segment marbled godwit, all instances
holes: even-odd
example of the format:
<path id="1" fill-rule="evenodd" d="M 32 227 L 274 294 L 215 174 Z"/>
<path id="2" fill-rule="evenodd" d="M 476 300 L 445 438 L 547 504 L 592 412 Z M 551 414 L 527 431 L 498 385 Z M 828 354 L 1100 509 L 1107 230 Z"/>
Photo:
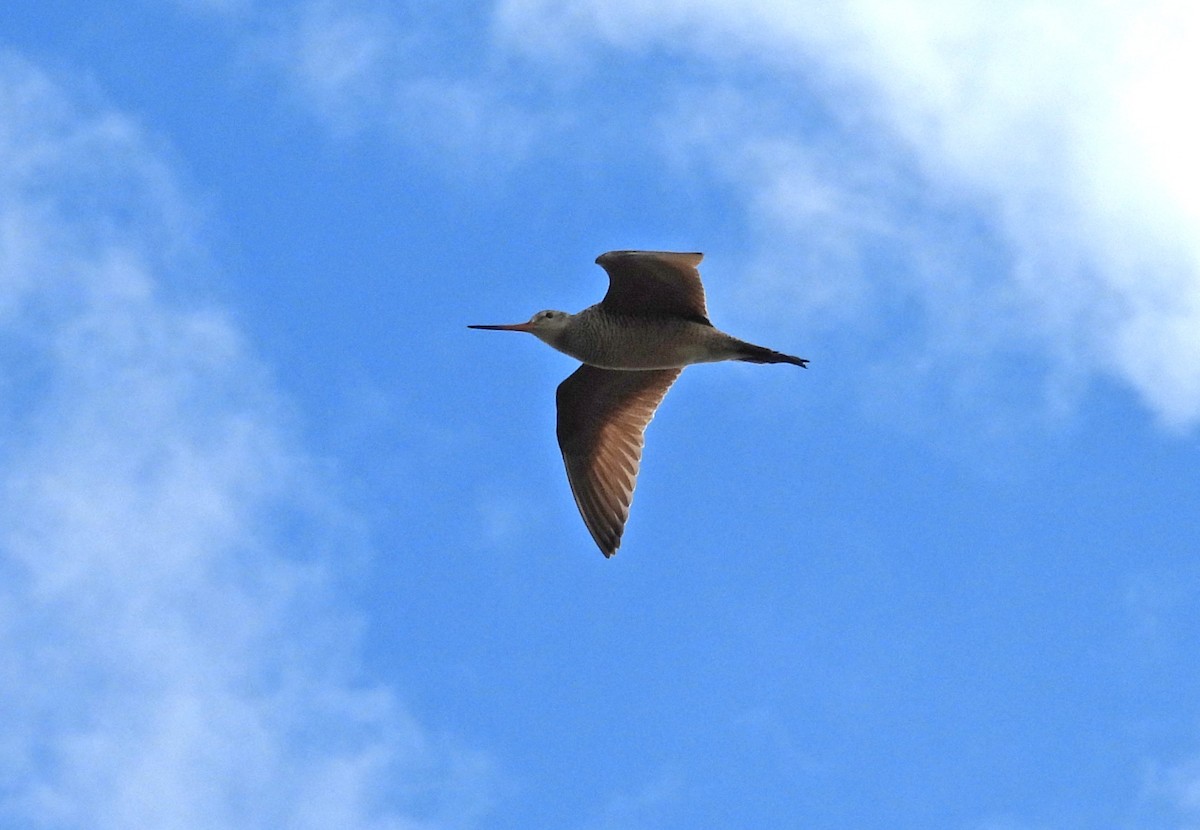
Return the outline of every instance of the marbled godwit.
<path id="1" fill-rule="evenodd" d="M 620 545 L 637 478 L 646 427 L 666 393 L 684 367 L 697 363 L 736 360 L 758 363 L 786 363 L 805 367 L 809 361 L 745 342 L 716 329 L 708 319 L 703 288 L 697 268 L 703 254 L 643 251 L 612 251 L 595 259 L 608 272 L 610 287 L 601 302 L 575 314 L 552 310 L 537 312 L 528 322 L 508 325 L 475 325 L 468 328 L 526 332 L 583 363 L 557 390 L 557 435 L 574 499 L 590 533 L 605 556 L 610 558 Z"/>

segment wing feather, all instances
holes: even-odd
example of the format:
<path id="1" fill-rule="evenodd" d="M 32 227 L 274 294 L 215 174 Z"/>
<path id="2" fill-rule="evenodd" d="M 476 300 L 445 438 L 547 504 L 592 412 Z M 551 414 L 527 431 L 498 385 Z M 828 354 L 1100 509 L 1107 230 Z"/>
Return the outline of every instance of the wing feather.
<path id="1" fill-rule="evenodd" d="M 650 251 L 612 251 L 599 256 L 596 261 L 608 274 L 611 286 L 600 304 L 602 308 L 614 314 L 630 316 L 659 316 L 678 317 L 709 325 L 704 291 L 698 270 L 703 254 Z"/>
<path id="2" fill-rule="evenodd" d="M 645 429 L 669 388 L 680 374 L 681 369 L 626 371 L 604 369 L 584 364 L 559 385 L 557 392 L 558 438 L 573 496 L 587 528 L 606 557 L 612 556 L 619 546 L 628 515 L 639 470 Z"/>

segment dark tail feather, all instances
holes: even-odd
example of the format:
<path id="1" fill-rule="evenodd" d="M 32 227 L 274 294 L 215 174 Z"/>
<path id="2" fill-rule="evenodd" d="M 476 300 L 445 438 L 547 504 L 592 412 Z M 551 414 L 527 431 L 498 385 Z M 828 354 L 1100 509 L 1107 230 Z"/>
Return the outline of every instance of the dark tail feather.
<path id="1" fill-rule="evenodd" d="M 748 343 L 743 342 L 739 343 L 739 353 L 734 359 L 747 362 L 763 364 L 787 363 L 805 368 L 810 360 L 789 355 L 763 347 Z"/>

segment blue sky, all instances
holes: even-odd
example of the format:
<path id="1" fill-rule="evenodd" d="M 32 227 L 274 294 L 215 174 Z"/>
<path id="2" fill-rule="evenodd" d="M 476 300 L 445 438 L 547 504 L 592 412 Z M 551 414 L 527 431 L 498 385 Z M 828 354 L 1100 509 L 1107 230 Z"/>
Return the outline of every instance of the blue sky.
<path id="1" fill-rule="evenodd" d="M 1183 3 L 789 2 L 506 0 L 468 4 L 228 0 L 47 4 L 16 0 L 0 7 L 0 810 L 0 826 L 60 828 L 630 828 L 763 827 L 1021 830 L 1200 827 L 1200 171 L 1194 95 L 1200 15 Z M 530 338 L 468 331 L 466 323 L 515 322 L 544 307 L 579 310 L 604 294 L 597 254 L 616 248 L 700 250 L 713 322 L 739 336 L 813 360 L 810 369 L 721 363 L 687 370 L 651 424 L 638 494 L 620 555 L 604 561 L 576 515 L 554 440 L 553 390 L 575 364 Z"/>

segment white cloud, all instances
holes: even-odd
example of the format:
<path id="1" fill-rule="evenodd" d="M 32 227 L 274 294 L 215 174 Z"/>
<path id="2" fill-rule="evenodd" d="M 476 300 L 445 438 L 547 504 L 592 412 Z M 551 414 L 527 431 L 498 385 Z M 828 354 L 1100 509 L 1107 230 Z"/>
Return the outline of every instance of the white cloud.
<path id="1" fill-rule="evenodd" d="M 189 295 L 186 273 L 203 264 L 189 230 L 195 222 L 169 171 L 135 124 L 67 93 L 63 86 L 12 55 L 0 53 L 0 516 L 0 721 L 0 817 L 26 827 L 157 828 L 264 827 L 418 828 L 462 825 L 484 808 L 488 776 L 483 758 L 430 735 L 407 714 L 390 688 L 366 686 L 356 675 L 355 618 L 336 609 L 327 549 L 359 550 L 353 518 L 344 514 L 289 433 L 286 410 L 225 313 Z"/>
<path id="2" fill-rule="evenodd" d="M 805 239 L 815 214 L 819 239 L 841 248 L 865 242 L 854 220 L 838 242 L 828 223 L 853 212 L 813 210 L 809 191 L 821 194 L 817 207 L 884 200 L 884 211 L 911 240 L 918 263 L 931 243 L 955 244 L 914 226 L 913 209 L 976 214 L 998 246 L 994 277 L 968 279 L 938 270 L 944 252 L 934 249 L 933 273 L 901 288 L 923 301 L 932 335 L 977 353 L 979 336 L 1003 349 L 1026 342 L 1049 354 L 1058 372 L 1112 375 L 1132 387 L 1165 424 L 1181 428 L 1200 421 L 1200 196 L 1200 118 L 1188 104 L 1200 57 L 1200 11 L 1185 2 L 1021 2 L 998 5 L 979 0 L 861 0 L 839 5 L 761 0 L 740 4 L 695 0 L 651 4 L 622 0 L 500 0 L 495 20 L 501 41 L 533 57 L 579 66 L 608 50 L 672 52 L 688 64 L 724 67 L 749 104 L 738 112 L 779 111 L 791 90 L 808 89 L 821 97 L 861 156 L 872 140 L 882 153 L 877 174 L 908 166 L 922 178 L 926 192 L 893 194 L 888 180 L 838 182 L 839 175 L 862 173 L 861 164 L 814 145 L 806 123 L 728 116 L 720 144 L 700 144 L 714 165 L 740 187 L 754 216 L 791 217 L 791 233 L 764 239 L 762 259 L 801 263 L 820 247 Z M 770 90 L 737 86 L 739 67 L 766 68 Z M 683 69 L 673 81 L 684 87 L 693 82 Z M 881 129 L 892 151 L 879 149 Z M 996 315 L 1001 325 L 978 327 Z M 788 252 L 801 239 L 799 259 Z"/>

